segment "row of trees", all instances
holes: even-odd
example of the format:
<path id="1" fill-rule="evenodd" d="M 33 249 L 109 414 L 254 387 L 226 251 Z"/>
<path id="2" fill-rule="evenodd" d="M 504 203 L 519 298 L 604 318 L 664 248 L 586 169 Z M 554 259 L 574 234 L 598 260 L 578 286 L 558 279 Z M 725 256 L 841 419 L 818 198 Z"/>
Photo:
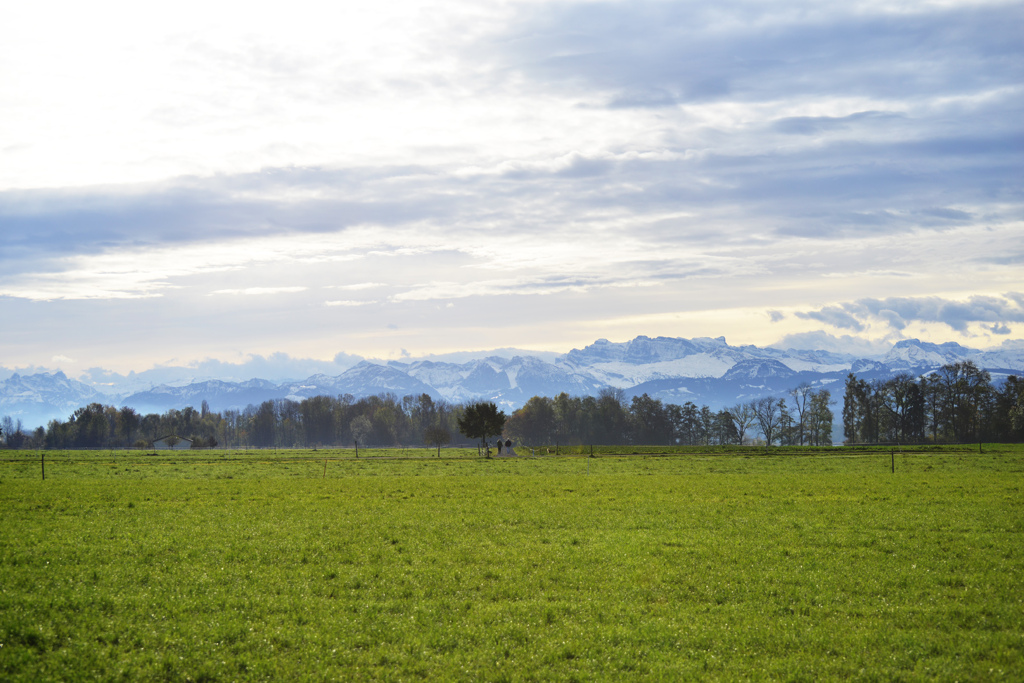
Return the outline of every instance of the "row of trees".
<path id="1" fill-rule="evenodd" d="M 455 420 L 457 407 L 443 401 L 434 401 L 429 395 L 397 397 L 389 393 L 355 400 L 350 394 L 339 397 L 315 396 L 298 402 L 284 399 L 249 406 L 244 410 L 211 411 L 205 401 L 199 411 L 191 407 L 170 410 L 163 414 L 139 414 L 133 408 L 108 406 L 94 403 L 78 409 L 66 421 L 56 420 L 30 434 L 25 434 L 17 423 L 4 430 L 7 446 L 13 448 L 107 448 L 144 447 L 164 436 L 171 435 L 191 439 L 194 447 L 311 447 L 325 445 L 346 445 L 447 444 L 457 431 Z"/>
<path id="2" fill-rule="evenodd" d="M 400 398 L 390 393 L 362 398 L 318 396 L 299 401 L 277 400 L 219 413 L 211 411 L 205 400 L 199 411 L 191 407 L 141 415 L 132 408 L 90 404 L 75 411 L 66 421 L 52 420 L 46 427 L 27 434 L 8 417 L 2 422 L 5 445 L 11 448 L 108 448 L 145 447 L 168 434 L 193 440 L 193 447 L 277 447 L 429 445 L 439 447 L 455 441 L 459 433 L 483 441 L 499 434 L 525 445 L 563 444 L 716 445 L 749 443 L 757 436 L 772 444 L 830 444 L 832 419 L 829 393 L 802 386 L 790 392 L 790 401 L 765 398 L 717 411 L 689 402 L 682 405 L 666 404 L 645 394 L 626 402 L 622 390 L 604 390 L 597 396 L 571 397 L 564 392 L 553 398 L 536 396 L 506 419 L 491 402 L 457 406 L 425 394 Z"/>
<path id="3" fill-rule="evenodd" d="M 5 416 L 0 419 L 0 442 L 7 448 L 15 449 L 26 448 L 35 448 L 42 443 L 45 431 L 41 426 L 32 432 L 25 432 L 21 419 L 15 420 L 9 416 Z"/>
<path id="4" fill-rule="evenodd" d="M 9 417 L 0 418 L 0 442 L 8 448 L 116 448 L 147 445 L 168 434 L 192 439 L 195 447 L 306 447 L 357 444 L 371 446 L 414 445 L 442 446 L 456 440 L 459 433 L 481 440 L 501 434 L 523 445 L 636 444 L 724 445 L 760 442 L 783 445 L 826 445 L 832 443 L 832 401 L 828 390 L 815 390 L 805 384 L 790 391 L 787 398 L 761 398 L 716 411 L 687 402 L 682 405 L 668 404 L 644 394 L 627 403 L 621 390 L 606 389 L 597 396 L 571 397 L 566 392 L 552 398 L 535 396 L 505 420 L 502 413 L 501 428 L 481 437 L 471 425 L 480 421 L 479 404 L 455 405 L 423 395 L 402 397 L 386 394 L 362 398 L 318 396 L 299 401 L 277 400 L 219 413 L 210 410 L 205 400 L 199 410 L 190 407 L 143 415 L 130 408 L 91 404 L 75 411 L 66 421 L 56 420 L 29 433 Z M 990 374 L 969 361 L 944 365 L 940 370 L 920 377 L 905 374 L 871 383 L 850 373 L 846 381 L 842 412 L 843 436 L 849 443 L 1019 441 L 1024 439 L 1024 379 L 1011 375 L 1000 387 L 993 384 Z M 485 415 L 497 420 L 496 408 Z"/>
<path id="5" fill-rule="evenodd" d="M 552 398 L 535 396 L 509 418 L 504 431 L 518 442 L 530 444 L 552 444 L 723 445 L 748 443 L 758 435 L 768 444 L 823 445 L 831 444 L 832 424 L 831 397 L 827 390 L 812 390 L 806 383 L 790 392 L 790 402 L 776 398 L 762 398 L 717 411 L 687 401 L 684 405 L 666 404 L 645 394 L 635 397 L 627 405 L 621 390 L 606 389 L 597 396 L 571 397 L 564 393 Z"/>
<path id="6" fill-rule="evenodd" d="M 904 374 L 885 380 L 870 382 L 850 374 L 846 381 L 842 416 L 844 435 L 847 442 L 864 443 L 962 443 L 984 441 L 1016 442 L 1024 438 L 1024 380 L 1012 375 L 998 388 L 993 383 L 989 372 L 979 369 L 971 360 L 944 365 L 940 370 L 920 377 Z"/>

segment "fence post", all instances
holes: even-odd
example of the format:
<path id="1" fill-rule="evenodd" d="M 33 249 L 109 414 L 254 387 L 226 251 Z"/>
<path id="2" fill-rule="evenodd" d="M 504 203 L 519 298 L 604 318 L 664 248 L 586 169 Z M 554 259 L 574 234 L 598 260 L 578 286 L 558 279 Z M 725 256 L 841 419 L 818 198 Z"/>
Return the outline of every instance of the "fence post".
<path id="1" fill-rule="evenodd" d="M 45 481 L 45 452 L 40 450 L 41 464 L 42 476 L 42 480 Z"/>
<path id="2" fill-rule="evenodd" d="M 894 459 L 894 449 L 891 449 L 891 472 L 893 473 L 895 472 Z"/>

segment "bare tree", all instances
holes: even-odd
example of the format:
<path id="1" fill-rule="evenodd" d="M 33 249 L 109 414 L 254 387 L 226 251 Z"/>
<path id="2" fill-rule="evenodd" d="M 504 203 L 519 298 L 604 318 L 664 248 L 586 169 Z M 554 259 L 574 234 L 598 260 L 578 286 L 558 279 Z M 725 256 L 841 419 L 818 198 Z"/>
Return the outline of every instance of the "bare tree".
<path id="1" fill-rule="evenodd" d="M 729 410 L 735 424 L 739 439 L 740 446 L 744 442 L 747 430 L 751 428 L 756 421 L 756 415 L 752 403 L 740 403 L 730 409 Z"/>
<path id="2" fill-rule="evenodd" d="M 427 427 L 424 431 L 423 438 L 426 443 L 437 447 L 437 457 L 439 457 L 441 447 L 450 443 L 452 435 L 449 429 L 442 425 L 434 425 Z"/>
<path id="3" fill-rule="evenodd" d="M 751 402 L 750 405 L 755 415 L 762 434 L 765 438 L 766 447 L 770 446 L 777 436 L 779 430 L 783 424 L 786 413 L 784 400 L 770 397 L 765 397 Z"/>
<path id="4" fill-rule="evenodd" d="M 804 382 L 789 391 L 793 401 L 798 419 L 798 437 L 800 446 L 804 446 L 804 437 L 808 406 L 810 397 L 812 392 L 811 387 L 808 383 Z"/>

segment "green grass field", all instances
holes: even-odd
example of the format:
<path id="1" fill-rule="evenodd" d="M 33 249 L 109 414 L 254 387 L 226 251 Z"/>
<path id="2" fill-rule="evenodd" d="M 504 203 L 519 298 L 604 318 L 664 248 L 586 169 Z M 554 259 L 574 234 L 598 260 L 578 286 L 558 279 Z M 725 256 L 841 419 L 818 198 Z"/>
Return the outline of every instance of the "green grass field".
<path id="1" fill-rule="evenodd" d="M 70 680 L 686 680 L 1022 680 L 1024 671 L 1024 448 L 987 445 L 949 449 L 799 450 L 698 449 L 637 453 L 596 448 L 599 457 L 477 458 L 475 450 L 429 451 L 327 451 L 139 453 L 45 453 L 45 482 L 39 453 L 0 452 L 0 679 L 15 681 Z"/>

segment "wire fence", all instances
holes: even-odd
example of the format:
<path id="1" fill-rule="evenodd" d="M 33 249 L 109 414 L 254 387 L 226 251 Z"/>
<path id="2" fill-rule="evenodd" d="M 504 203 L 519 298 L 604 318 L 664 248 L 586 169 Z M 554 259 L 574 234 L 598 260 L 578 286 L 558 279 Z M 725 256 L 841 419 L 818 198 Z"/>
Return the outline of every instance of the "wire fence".
<path id="1" fill-rule="evenodd" d="M 121 477 L 136 478 L 252 478 L 286 476 L 317 477 L 381 474 L 493 473 L 502 472 L 534 473 L 584 472 L 625 473 L 650 470 L 652 461 L 663 461 L 662 471 L 695 472 L 725 467 L 729 471 L 766 474 L 776 471 L 831 471 L 842 468 L 864 471 L 924 471 L 962 468 L 964 461 L 973 461 L 970 466 L 988 466 L 995 461 L 1024 471 L 1024 445 L 986 444 L 946 446 L 891 446 L 857 445 L 838 447 L 624 447 L 620 446 L 516 447 L 515 455 L 487 457 L 477 448 L 420 448 L 356 449 L 235 449 L 144 452 L 110 450 L 0 451 L 0 479 L 77 479 Z M 540 468 L 534 463 L 542 462 L 550 463 Z"/>

